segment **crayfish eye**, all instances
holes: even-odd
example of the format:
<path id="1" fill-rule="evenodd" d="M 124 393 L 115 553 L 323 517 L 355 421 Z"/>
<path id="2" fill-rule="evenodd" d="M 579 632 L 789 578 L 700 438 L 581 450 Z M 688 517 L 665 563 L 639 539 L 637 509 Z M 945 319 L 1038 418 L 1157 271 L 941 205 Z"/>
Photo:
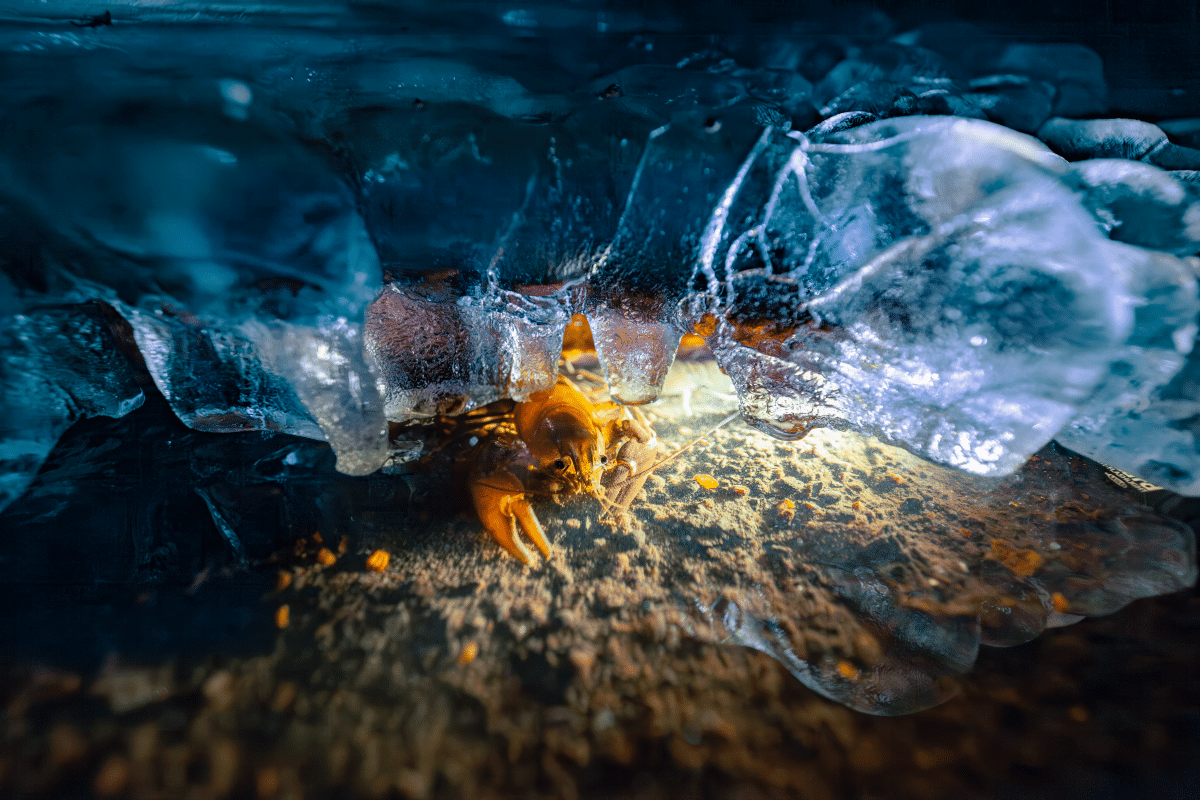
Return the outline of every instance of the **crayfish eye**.
<path id="1" fill-rule="evenodd" d="M 609 460 L 607 455 L 601 455 L 599 459 L 600 464 L 603 465 L 607 465 L 608 461 Z"/>
<path id="2" fill-rule="evenodd" d="M 561 471 L 566 468 L 566 462 L 561 458 L 555 460 L 553 466 L 556 470 Z"/>

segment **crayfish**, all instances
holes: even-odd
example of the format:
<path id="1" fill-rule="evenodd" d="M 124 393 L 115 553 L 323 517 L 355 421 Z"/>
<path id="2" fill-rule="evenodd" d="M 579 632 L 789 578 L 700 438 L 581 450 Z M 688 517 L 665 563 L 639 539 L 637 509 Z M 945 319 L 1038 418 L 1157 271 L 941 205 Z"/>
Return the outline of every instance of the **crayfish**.
<path id="1" fill-rule="evenodd" d="M 535 559 L 517 534 L 522 534 L 549 560 L 552 551 L 531 502 L 548 499 L 559 500 L 583 494 L 597 499 L 610 511 L 627 510 L 654 468 L 658 452 L 657 438 L 639 410 L 612 402 L 594 403 L 567 377 L 562 375 L 551 389 L 532 393 L 526 401 L 501 400 L 459 416 L 440 416 L 433 422 L 440 445 L 423 459 L 451 457 L 455 466 L 455 480 L 465 487 L 486 532 L 511 555 L 529 566 Z"/>

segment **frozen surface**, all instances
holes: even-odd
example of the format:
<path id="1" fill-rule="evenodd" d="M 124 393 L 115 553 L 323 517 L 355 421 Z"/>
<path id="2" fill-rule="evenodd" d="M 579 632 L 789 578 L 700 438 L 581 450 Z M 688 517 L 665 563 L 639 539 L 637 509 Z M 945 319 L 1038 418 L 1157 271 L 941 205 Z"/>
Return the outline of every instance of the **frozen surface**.
<path id="1" fill-rule="evenodd" d="M 713 348 L 741 394 L 743 415 L 759 426 L 786 436 L 803 436 L 815 423 L 851 426 L 975 474 L 1008 474 L 1048 441 L 1091 395 L 1132 331 L 1133 277 L 1062 178 L 1066 166 L 1034 140 L 985 122 L 916 117 L 870 125 L 830 137 L 825 143 L 790 142 L 763 157 L 772 187 L 752 227 L 721 233 L 730 246 L 718 248 L 710 270 L 721 286 L 715 301 L 726 305 Z"/>
<path id="2" fill-rule="evenodd" d="M 40 308 L 0 319 L 0 471 L 0 509 L 21 495 L 62 433 L 76 420 L 97 415 L 120 417 L 139 407 L 145 398 L 136 373 L 118 348 L 105 317 L 112 313 L 97 303 Z"/>
<path id="3" fill-rule="evenodd" d="M 462 413 L 507 396 L 524 400 L 530 393 L 554 386 L 569 313 L 571 289 L 567 289 L 547 295 L 527 295 L 503 290 L 481 298 L 455 297 L 443 290 L 424 295 L 398 287 L 390 287 L 367 309 L 366 348 L 380 368 L 387 418 L 398 422 L 435 413 Z"/>
<path id="4" fill-rule="evenodd" d="M 656 400 L 683 333 L 701 333 L 737 386 L 744 418 L 764 431 L 795 438 L 820 425 L 856 429 L 973 474 L 1009 474 L 1057 433 L 1094 456 L 1109 451 L 1125 470 L 1193 491 L 1186 389 L 1165 390 L 1191 350 L 1196 312 L 1192 258 L 1200 247 L 1191 140 L 1136 119 L 1073 119 L 1103 114 L 1108 90 L 1098 55 L 1079 44 L 1033 44 L 937 24 L 887 37 L 868 24 L 851 40 L 821 28 L 758 39 L 645 36 L 640 16 L 530 7 L 514 17 L 465 6 L 452 21 L 435 14 L 398 28 L 360 8 L 261 8 L 232 29 L 196 26 L 183 41 L 174 32 L 192 6 L 118 9 L 111 26 L 32 18 L 0 30 L 8 96 L 1 174 L 11 315 L 38 304 L 100 299 L 116 308 L 156 386 L 186 424 L 212 431 L 272 430 L 328 441 L 346 473 L 367 474 L 392 457 L 386 426 L 436 412 L 461 412 L 551 386 L 568 321 L 583 314 L 614 398 L 632 405 Z M 300 34 L 277 36 L 284 19 Z"/>
<path id="5" fill-rule="evenodd" d="M 100 109 L 32 103 L 8 129 L 13 156 L 6 163 L 4 189 L 11 202 L 45 223 L 71 252 L 70 261 L 48 252 L 44 267 L 76 295 L 99 297 L 112 304 L 128 324 L 150 374 L 182 420 L 200 430 L 277 430 L 330 441 L 348 472 L 361 474 L 378 468 L 386 454 L 385 424 L 373 369 L 361 346 L 361 317 L 379 282 L 379 263 L 348 186 L 321 159 L 278 130 L 249 118 L 254 91 L 235 79 L 210 81 L 202 99 L 188 107 L 152 82 L 137 93 L 113 95 Z"/>

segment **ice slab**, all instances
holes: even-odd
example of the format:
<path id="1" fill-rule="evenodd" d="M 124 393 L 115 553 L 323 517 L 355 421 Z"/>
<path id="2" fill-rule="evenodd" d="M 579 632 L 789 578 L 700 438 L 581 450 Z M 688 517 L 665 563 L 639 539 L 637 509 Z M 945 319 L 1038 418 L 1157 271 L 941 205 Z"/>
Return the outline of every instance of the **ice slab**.
<path id="1" fill-rule="evenodd" d="M 1085 198 L 1085 204 L 1109 232 L 1111 238 L 1144 248 L 1188 256 L 1200 252 L 1200 192 L 1195 186 L 1156 166 L 1131 160 L 1103 158 L 1079 161 L 1072 165 L 1071 174 L 1079 183 Z"/>
<path id="2" fill-rule="evenodd" d="M 799 141 L 777 171 L 768 152 L 762 163 L 776 178 L 753 225 L 722 233 L 722 247 L 712 269 L 726 303 L 713 350 L 736 383 L 748 421 L 784 436 L 800 436 L 816 425 L 837 424 L 868 432 L 932 459 L 977 474 L 1008 474 L 1046 443 L 1095 391 L 1133 329 L 1134 279 L 1063 178 L 1067 166 L 1034 139 L 983 121 L 908 117 L 830 135 L 826 144 Z"/>
<path id="3" fill-rule="evenodd" d="M 243 334 L 213 326 L 170 305 L 142 308 L 117 304 L 117 309 L 131 325 L 135 342 L 157 387 L 182 421 L 197 430 L 220 432 L 237 432 L 260 429 L 281 431 L 311 438 L 323 438 L 319 427 L 304 407 L 291 386 L 267 370 L 255 345 Z"/>
<path id="4" fill-rule="evenodd" d="M 107 114 L 90 114 L 76 106 L 34 106 L 9 133 L 10 152 L 23 155 L 5 159 L 5 190 L 67 238 L 115 263 L 103 270 L 97 258 L 83 269 L 84 277 L 115 290 L 123 301 L 136 306 L 143 295 L 160 294 L 191 314 L 212 319 L 258 315 L 304 323 L 322 314 L 359 315 L 379 286 L 379 266 L 350 189 L 319 155 L 255 119 L 232 119 L 219 110 L 219 82 L 211 82 L 209 102 L 189 106 L 148 96 L 132 102 L 111 98 Z"/>
<path id="5" fill-rule="evenodd" d="M 1200 413 L 1200 396 L 1195 379 L 1197 316 L 1200 311 L 1196 278 L 1197 258 L 1180 259 L 1169 254 L 1113 243 L 1109 247 L 1130 266 L 1138 295 L 1144 298 L 1135 309 L 1135 328 L 1122 358 L 1114 361 L 1097 392 L 1055 437 L 1065 446 L 1158 485 L 1188 495 L 1200 494 L 1200 452 L 1194 432 L 1194 421 Z"/>
<path id="6" fill-rule="evenodd" d="M 857 86 L 877 82 L 909 87 L 921 86 L 926 89 L 931 84 L 947 77 L 942 57 L 936 52 L 923 48 L 889 42 L 862 49 L 834 66 L 814 87 L 814 96 L 819 105 L 825 105 Z"/>
<path id="7" fill-rule="evenodd" d="M 367 311 L 365 346 L 379 368 L 387 419 L 399 422 L 435 413 L 462 413 L 507 396 L 524 400 L 530 393 L 551 388 L 556 380 L 565 329 L 571 317 L 572 296 L 577 290 L 569 286 L 547 295 L 528 295 L 501 290 L 483 297 L 457 297 L 440 289 L 422 293 L 418 288 L 393 285 L 385 289 Z"/>
<path id="8" fill-rule="evenodd" d="M 136 371 L 119 345 L 109 326 L 113 313 L 96 302 L 34 309 L 0 319 L 0 510 L 22 494 L 63 432 L 76 420 L 94 416 L 122 417 L 140 406 L 145 398 Z"/>
<path id="9" fill-rule="evenodd" d="M 956 62 L 956 66 L 971 79 L 1005 75 L 1020 76 L 1052 87 L 1052 114 L 1065 117 L 1090 117 L 1106 113 L 1108 105 L 1108 84 L 1105 78 L 1103 62 L 1099 54 L 1084 45 L 1065 42 L 1056 43 L 1012 41 L 1009 37 L 990 36 L 978 29 L 952 25 L 928 25 L 918 38 L 921 44 L 946 53 Z"/>
<path id="10" fill-rule="evenodd" d="M 387 426 L 375 368 L 363 349 L 361 325 L 342 317 L 320 319 L 314 326 L 290 324 L 279 320 L 266 324 L 252 320 L 242 324 L 241 331 L 256 345 L 271 373 L 280 378 L 293 390 L 310 417 L 317 423 L 320 436 L 332 446 L 337 459 L 337 470 L 350 475 L 364 475 L 376 471 L 389 456 Z"/>
<path id="11" fill-rule="evenodd" d="M 8 161 L 5 189 L 74 249 L 46 267 L 77 295 L 104 298 L 125 318 L 157 386 L 186 424 L 213 431 L 275 430 L 331 442 L 343 467 L 357 474 L 377 469 L 385 457 L 386 435 L 376 379 L 363 353 L 358 322 L 380 283 L 379 263 L 349 187 L 326 160 L 252 115 L 254 93 L 247 85 L 228 79 L 210 84 L 211 93 L 189 108 L 172 99 L 112 100 L 111 114 L 88 114 L 72 106 L 35 107 L 8 133 L 27 157 Z M 230 115 L 224 106 L 236 101 L 245 113 Z"/>
<path id="12" fill-rule="evenodd" d="M 1055 117 L 1048 120 L 1037 132 L 1038 137 L 1063 157 L 1071 161 L 1098 158 L 1111 158 L 1135 160 L 1142 159 L 1167 143 L 1167 136 L 1161 129 L 1151 123 L 1132 119 L 1113 119 L 1075 120 Z"/>
<path id="13" fill-rule="evenodd" d="M 1172 143 L 1189 148 L 1196 148 L 1200 143 L 1200 118 L 1193 117 L 1174 119 L 1162 120 L 1157 123 L 1158 127 L 1166 133 Z"/>
<path id="14" fill-rule="evenodd" d="M 588 311 L 587 317 L 594 339 L 597 355 L 604 367 L 610 392 L 614 400 L 628 405 L 641 405 L 657 399 L 675 356 L 683 331 L 670 321 L 663 322 L 661 314 L 639 312 L 628 308 L 614 308 L 602 305 Z"/>

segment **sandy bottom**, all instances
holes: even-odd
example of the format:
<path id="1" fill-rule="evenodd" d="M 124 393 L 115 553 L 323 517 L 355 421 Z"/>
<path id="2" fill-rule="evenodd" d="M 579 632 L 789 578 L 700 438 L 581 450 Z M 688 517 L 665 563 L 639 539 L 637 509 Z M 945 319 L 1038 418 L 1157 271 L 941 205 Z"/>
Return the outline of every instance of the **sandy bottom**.
<path id="1" fill-rule="evenodd" d="M 1191 529 L 1140 504 L 1141 496 L 1116 486 L 1099 466 L 1052 445 L 1006 482 L 972 480 L 861 436 L 822 430 L 795 444 L 773 440 L 737 422 L 712 431 L 737 405 L 707 365 L 684 363 L 673 373 L 664 401 L 648 410 L 665 455 L 699 437 L 700 443 L 658 468 L 629 514 L 614 519 L 588 498 L 536 506 L 554 550 L 550 560 L 528 569 L 498 550 L 466 508 L 463 490 L 437 475 L 379 476 L 339 495 L 337 516 L 280 511 L 277 524 L 295 544 L 213 583 L 269 578 L 275 585 L 253 610 L 272 631 L 265 645 L 151 659 L 116 650 L 95 670 L 70 669 L 45 659 L 5 658 L 0 790 L 17 797 L 792 797 L 1077 797 L 1197 784 L 1190 757 L 1200 736 L 1195 628 L 1200 608 L 1192 592 L 1139 602 L 1115 615 L 1047 631 L 1084 617 L 1110 614 L 1135 599 L 1177 590 L 1195 580 Z M 373 573 L 366 560 L 379 549 L 391 555 L 387 569 Z"/>

